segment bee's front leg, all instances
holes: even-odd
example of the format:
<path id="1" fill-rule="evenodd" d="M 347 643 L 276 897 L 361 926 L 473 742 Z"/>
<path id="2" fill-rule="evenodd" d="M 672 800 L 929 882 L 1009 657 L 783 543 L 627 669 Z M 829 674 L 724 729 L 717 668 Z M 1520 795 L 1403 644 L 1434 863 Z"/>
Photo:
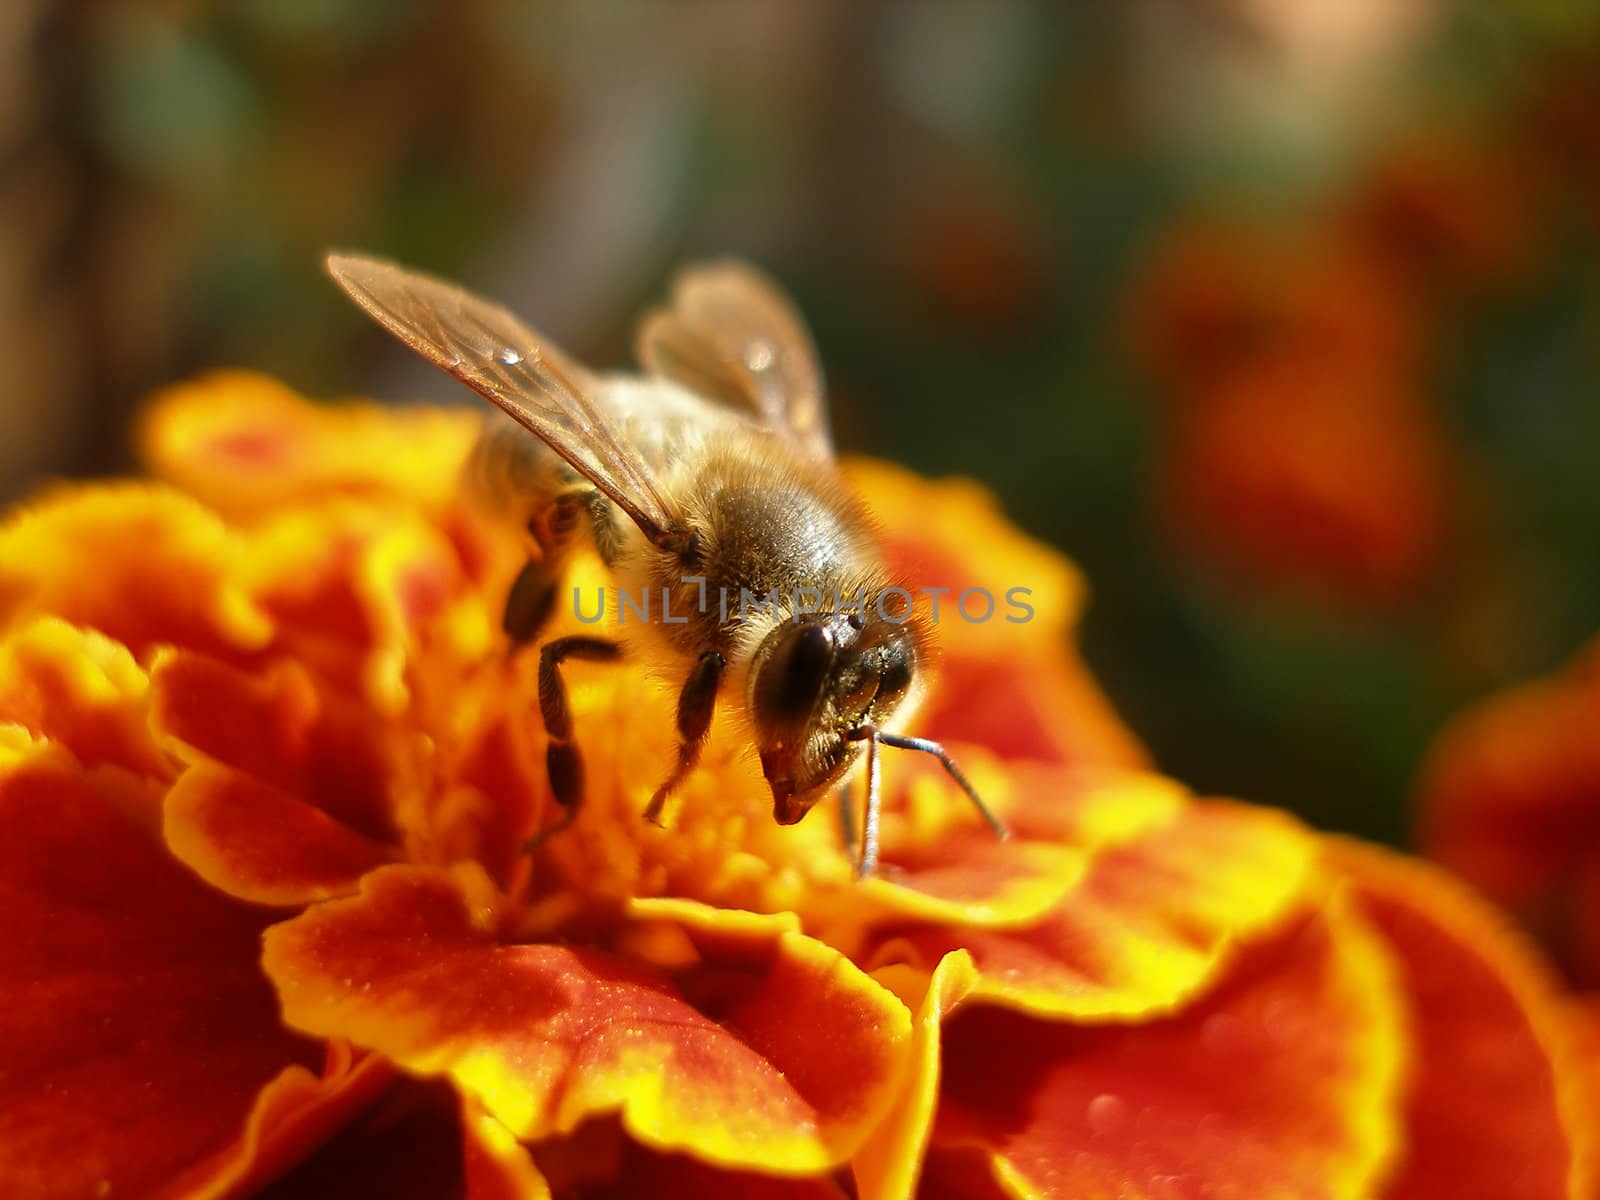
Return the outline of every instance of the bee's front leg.
<path id="1" fill-rule="evenodd" d="M 522 852 L 531 852 L 547 838 L 571 825 L 583 800 L 584 774 L 582 757 L 573 737 L 573 725 L 560 665 L 567 658 L 599 662 L 614 662 L 620 658 L 620 648 L 616 643 L 584 636 L 567 636 L 550 642 L 541 648 L 538 678 L 539 705 L 548 740 L 547 753 L 547 772 L 553 798 L 564 812 L 556 824 L 536 833 L 523 844 Z"/>
<path id="2" fill-rule="evenodd" d="M 572 490 L 560 494 L 529 521 L 528 528 L 542 553 L 524 564 L 509 590 L 502 615 L 502 630 L 507 635 L 512 652 L 535 640 L 552 612 L 568 552 L 581 518 L 587 509 L 593 520 L 594 498 L 599 494 L 590 490 Z"/>
<path id="3" fill-rule="evenodd" d="M 708 732 L 715 705 L 716 694 L 726 667 L 726 660 L 722 654 L 714 650 L 703 652 L 692 670 L 680 694 L 677 711 L 677 724 L 680 740 L 677 763 L 668 778 L 658 787 L 643 814 L 646 820 L 659 825 L 661 811 L 667 799 L 696 765 Z"/>

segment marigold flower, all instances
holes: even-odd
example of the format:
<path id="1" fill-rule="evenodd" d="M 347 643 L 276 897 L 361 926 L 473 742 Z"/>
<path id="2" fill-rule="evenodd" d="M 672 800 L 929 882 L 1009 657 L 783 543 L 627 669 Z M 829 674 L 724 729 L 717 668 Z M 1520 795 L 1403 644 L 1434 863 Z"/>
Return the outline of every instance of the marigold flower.
<path id="1" fill-rule="evenodd" d="M 1525 920 L 1576 978 L 1590 987 L 1600 982 L 1600 745 L 1594 734 L 1600 726 L 1600 647 L 1597 643 L 1558 674 L 1495 695 L 1457 716 L 1440 734 L 1429 753 L 1419 785 L 1419 842 L 1422 849 Z"/>
<path id="2" fill-rule="evenodd" d="M 0 1193 L 20 1196 L 423 1195 L 512 1196 L 1584 1196 L 1594 1188 L 1593 1119 L 1576 1021 L 1537 958 L 1491 912 L 1426 866 L 1314 835 L 1281 813 L 1193 797 L 1149 768 L 1069 649 L 1083 586 L 1070 566 L 1009 528 L 978 489 L 861 463 L 850 474 L 879 512 L 891 551 L 932 586 L 1031 587 L 1035 621 L 947 629 L 945 670 L 925 713 L 1015 833 L 996 843 L 937 766 L 896 760 L 885 799 L 882 876 L 858 883 L 832 822 L 772 823 L 755 762 L 721 725 L 661 830 L 638 819 L 671 746 L 671 698 L 634 670 L 587 665 L 572 672 L 572 703 L 591 769 L 583 816 L 530 857 L 516 847 L 549 816 L 529 662 L 497 642 L 498 607 L 519 555 L 457 508 L 449 482 L 474 433 L 472 414 L 313 407 L 266 379 L 222 374 L 170 392 L 149 417 L 144 450 L 165 483 L 108 483 L 55 492 L 0 524 L 0 1000 Z"/>
<path id="3" fill-rule="evenodd" d="M 1162 417 L 1157 495 L 1174 541 L 1186 554 L 1231 579 L 1356 607 L 1391 606 L 1414 594 L 1438 559 L 1452 514 L 1451 452 L 1445 430 L 1425 398 L 1421 372 L 1430 333 L 1414 276 L 1396 267 L 1397 257 L 1355 223 L 1272 233 L 1202 223 L 1181 230 L 1156 248 L 1129 315 L 1134 353 L 1148 365 L 1172 403 Z"/>

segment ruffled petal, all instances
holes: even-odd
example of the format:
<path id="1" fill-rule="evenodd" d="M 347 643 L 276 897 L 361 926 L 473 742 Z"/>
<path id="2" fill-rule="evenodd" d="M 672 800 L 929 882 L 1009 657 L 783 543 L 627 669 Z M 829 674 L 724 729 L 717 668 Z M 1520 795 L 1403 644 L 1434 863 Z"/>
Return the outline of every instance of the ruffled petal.
<path id="1" fill-rule="evenodd" d="M 969 956 L 959 950 L 944 957 L 929 978 L 905 967 L 889 967 L 877 977 L 916 1011 L 910 1067 L 897 1102 L 853 1160 L 853 1169 L 860 1200 L 892 1200 L 913 1195 L 931 1135 L 941 1080 L 941 1033 L 944 1020 L 970 991 L 977 977 Z"/>
<path id="2" fill-rule="evenodd" d="M 933 625 L 939 660 L 930 670 L 933 685 L 918 721 L 917 733 L 942 740 L 979 743 L 1004 758 L 1146 766 L 1148 757 L 1069 646 L 1088 594 L 1084 579 L 1062 555 L 1023 534 L 1005 519 L 993 495 L 969 479 L 929 481 L 891 464 L 856 459 L 846 465 L 847 478 L 867 498 L 880 525 L 889 563 L 916 596 L 919 610 Z"/>
<path id="3" fill-rule="evenodd" d="M 241 1135 L 224 1151 L 191 1170 L 169 1186 L 168 1193 L 190 1200 L 214 1200 L 247 1194 L 286 1173 L 323 1145 L 377 1098 L 395 1077 L 392 1068 L 378 1056 L 353 1056 L 348 1046 L 338 1042 L 329 1047 L 328 1060 L 319 1076 L 298 1065 L 287 1067 L 260 1091 Z"/>
<path id="4" fill-rule="evenodd" d="M 159 655 L 151 673 L 149 724 L 168 751 L 183 763 L 219 763 L 297 797 L 375 842 L 397 838 L 396 810 L 399 806 L 396 751 L 376 720 L 356 702 L 318 687 L 308 673 L 295 662 L 281 662 L 266 670 L 245 670 L 201 655 L 180 651 Z"/>
<path id="5" fill-rule="evenodd" d="M 91 630 L 82 630 L 54 617 L 42 617 L 21 625 L 0 643 L 0 722 L 11 722 L 70 750 L 85 766 L 119 766 L 144 776 L 169 778 L 173 771 L 150 735 L 145 714 L 149 679 L 125 646 Z"/>
<path id="6" fill-rule="evenodd" d="M 953 950 L 965 948 L 978 966 L 973 996 L 1042 1017 L 1105 1020 L 1172 1012 L 1229 967 L 1240 945 L 1283 926 L 1317 896 L 1316 844 L 1308 832 L 1279 813 L 1220 802 L 1185 805 L 1129 840 L 1107 842 L 1093 851 L 1078 883 L 1050 912 L 1028 927 L 1002 929 L 906 923 L 882 928 L 873 963 L 903 960 L 928 967 Z M 1149 795 L 1154 805 L 1162 794 L 1158 788 Z"/>
<path id="7" fill-rule="evenodd" d="M 910 919 L 955 929 L 1006 929 L 1030 926 L 1059 909 L 1064 899 L 1082 884 L 1095 855 L 1170 821 L 1184 802 L 1181 789 L 1156 777 L 1121 771 L 1043 769 L 1012 764 L 1010 770 L 994 770 L 985 758 L 968 759 L 966 769 L 992 809 L 1006 821 L 1010 836 L 1001 841 L 978 817 L 967 798 L 938 765 L 923 759 L 895 763 L 904 783 L 884 818 L 881 876 L 853 885 L 851 903 L 858 916 L 891 921 Z"/>
<path id="8" fill-rule="evenodd" d="M 52 614 L 120 641 L 142 660 L 156 645 L 175 644 L 221 654 L 259 649 L 268 642 L 273 628 L 265 613 L 241 591 L 232 574 L 242 555 L 239 543 L 214 515 L 187 497 L 161 487 L 142 484 L 116 484 L 61 491 L 30 508 L 24 508 L 0 525 L 0 629 L 29 616 Z"/>
<path id="9" fill-rule="evenodd" d="M 1358 884 L 1362 909 L 1395 951 L 1408 1008 L 1415 1065 L 1405 1113 L 1410 1148 L 1386 1196 L 1405 1199 L 1522 1200 L 1595 1195 L 1600 1114 L 1589 1091 L 1579 1027 L 1553 976 L 1504 919 L 1440 871 L 1367 845 L 1337 843 L 1333 859 Z"/>
<path id="10" fill-rule="evenodd" d="M 945 1081 L 934 1143 L 943 1149 L 976 1148 L 989 1154 L 994 1179 L 1012 1196 L 1220 1196 L 1369 1197 L 1395 1150 L 1393 1116 L 1401 1087 L 1403 1042 L 1395 983 L 1383 945 L 1349 906 L 1335 901 L 1313 917 L 1250 949 L 1212 993 L 1178 1017 L 1125 1028 L 1043 1023 L 1022 1014 L 980 1005 L 961 1008 L 945 1027 Z"/>
<path id="11" fill-rule="evenodd" d="M 1149 764 L 1148 754 L 1123 724 L 1082 662 L 1059 645 L 1045 645 L 1032 649 L 1026 658 L 991 658 L 947 652 L 934 668 L 935 685 L 917 719 L 917 734 L 940 741 L 980 744 L 1001 758 L 1143 767 Z"/>
<path id="12" fill-rule="evenodd" d="M 355 892 L 363 874 L 393 859 L 392 849 L 358 833 L 306 802 L 227 767 L 202 764 L 190 768 L 171 789 L 164 804 L 163 833 L 173 854 L 214 887 L 241 900 L 273 906 L 296 906 Z"/>
<path id="13" fill-rule="evenodd" d="M 165 855 L 159 844 L 101 795 L 64 750 L 43 745 L 12 752 L 0 772 L 0 905 L 8 932 L 0 941 L 0 1063 L 0 1194 L 24 1196 L 139 1195 L 228 1146 L 246 1124 L 260 1092 L 287 1068 L 320 1066 L 321 1051 L 281 1027 L 272 990 L 257 967 L 263 916 L 218 897 Z"/>
<path id="14" fill-rule="evenodd" d="M 632 1136 L 658 1149 L 686 1151 L 708 1162 L 778 1174 L 818 1173 L 845 1161 L 872 1129 L 891 1097 L 910 1040 L 910 1017 L 898 1000 L 824 945 L 791 932 L 762 971 L 731 971 L 696 979 L 698 1010 L 659 977 L 600 952 L 550 945 L 501 945 L 497 938 L 509 916 L 486 876 L 475 867 L 444 871 L 394 867 L 369 875 L 358 898 L 319 906 L 268 932 L 265 959 L 292 1027 L 326 1036 L 348 1036 L 420 1074 L 447 1074 L 521 1139 L 568 1132 L 590 1116 L 617 1111 Z"/>
<path id="15" fill-rule="evenodd" d="M 276 621 L 281 632 L 274 648 L 294 657 L 330 681 L 360 696 L 381 715 L 396 715 L 411 699 L 405 671 L 423 629 L 444 613 L 466 579 L 456 545 L 438 528 L 416 515 L 378 503 L 351 499 L 313 507 L 279 510 L 250 533 L 250 559 L 240 578 L 255 602 Z"/>
<path id="16" fill-rule="evenodd" d="M 145 410 L 140 439 L 143 455 L 155 471 L 219 511 L 241 520 L 301 500 L 347 495 L 393 494 L 427 507 L 442 508 L 455 496 L 457 473 L 482 421 L 473 409 L 394 409 L 363 402 L 316 406 L 270 377 L 242 371 L 217 371 L 167 389 Z"/>

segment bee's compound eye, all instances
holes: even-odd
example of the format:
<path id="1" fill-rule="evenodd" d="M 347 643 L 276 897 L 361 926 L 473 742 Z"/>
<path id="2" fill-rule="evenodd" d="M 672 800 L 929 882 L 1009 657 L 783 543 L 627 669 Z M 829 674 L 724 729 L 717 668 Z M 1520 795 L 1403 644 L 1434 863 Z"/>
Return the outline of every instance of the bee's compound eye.
<path id="1" fill-rule="evenodd" d="M 878 692 L 880 684 L 878 676 L 872 671 L 858 669 L 855 678 L 843 681 L 848 690 L 841 695 L 838 702 L 839 712 L 857 717 L 863 714 Z"/>
<path id="2" fill-rule="evenodd" d="M 808 717 L 814 707 L 833 665 L 835 650 L 833 635 L 824 625 L 787 626 L 780 633 L 781 641 L 762 668 L 758 680 L 756 699 L 759 716 L 778 721 L 793 721 Z"/>

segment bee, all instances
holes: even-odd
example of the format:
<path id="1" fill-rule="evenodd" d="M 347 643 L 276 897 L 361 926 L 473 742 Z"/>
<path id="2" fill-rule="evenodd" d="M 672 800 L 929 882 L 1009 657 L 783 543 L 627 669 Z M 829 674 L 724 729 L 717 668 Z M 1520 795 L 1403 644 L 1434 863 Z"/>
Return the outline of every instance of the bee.
<path id="1" fill-rule="evenodd" d="M 584 769 L 561 669 L 570 660 L 612 662 L 643 652 L 682 678 L 676 707 L 677 757 L 643 813 L 658 824 L 666 800 L 697 765 L 718 702 L 741 715 L 770 789 L 775 821 L 791 825 L 865 765 L 865 791 L 857 871 L 864 878 L 877 868 L 881 746 L 934 755 L 999 837 L 1006 832 L 941 744 L 897 732 L 915 711 L 929 660 L 929 630 L 911 611 L 911 593 L 890 574 L 868 518 L 837 472 L 817 354 L 802 318 L 777 286 L 751 265 L 727 259 L 689 267 L 675 280 L 670 305 L 647 314 L 637 328 L 638 375 L 592 373 L 503 308 L 448 283 L 375 258 L 334 252 L 325 259 L 330 276 L 361 308 L 407 346 L 496 405 L 469 459 L 466 486 L 483 506 L 527 529 L 538 547 L 509 590 L 502 625 L 514 646 L 537 641 L 574 548 L 588 540 L 611 572 L 619 595 L 661 597 L 662 603 L 647 620 L 617 623 L 618 640 L 577 634 L 546 641 L 539 648 L 538 705 L 548 739 L 547 778 L 562 817 L 528 842 L 527 849 L 571 823 L 584 799 Z"/>

